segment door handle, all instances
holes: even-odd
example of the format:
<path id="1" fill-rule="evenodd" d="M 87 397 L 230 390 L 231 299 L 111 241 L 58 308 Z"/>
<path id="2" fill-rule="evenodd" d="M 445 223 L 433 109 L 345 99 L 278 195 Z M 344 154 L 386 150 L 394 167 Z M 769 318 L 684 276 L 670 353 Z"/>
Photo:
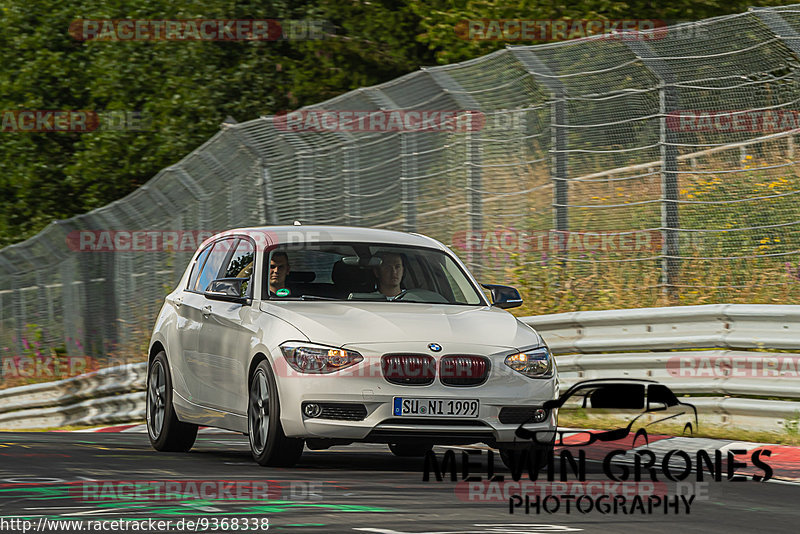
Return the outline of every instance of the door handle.
<path id="1" fill-rule="evenodd" d="M 202 312 L 203 316 L 207 318 L 207 317 L 211 315 L 212 311 L 212 307 L 211 305 L 207 305 L 202 308 Z"/>

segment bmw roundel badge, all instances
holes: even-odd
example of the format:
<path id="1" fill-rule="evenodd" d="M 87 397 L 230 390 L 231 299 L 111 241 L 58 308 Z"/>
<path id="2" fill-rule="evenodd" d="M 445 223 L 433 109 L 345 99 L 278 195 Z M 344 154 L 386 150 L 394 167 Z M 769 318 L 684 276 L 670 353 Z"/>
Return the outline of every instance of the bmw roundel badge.
<path id="1" fill-rule="evenodd" d="M 441 345 L 440 345 L 436 343 L 432 343 L 428 344 L 428 346 L 429 349 L 434 352 L 440 352 L 442 349 Z"/>

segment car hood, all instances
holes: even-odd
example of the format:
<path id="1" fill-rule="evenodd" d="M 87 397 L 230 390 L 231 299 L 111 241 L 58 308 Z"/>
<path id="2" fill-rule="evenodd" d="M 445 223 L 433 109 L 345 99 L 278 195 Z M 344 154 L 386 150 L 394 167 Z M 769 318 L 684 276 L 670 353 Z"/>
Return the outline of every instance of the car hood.
<path id="1" fill-rule="evenodd" d="M 392 302 L 382 303 L 294 301 L 274 303 L 265 302 L 261 304 L 261 310 L 286 321 L 301 331 L 310 341 L 339 347 L 347 345 L 375 343 L 418 342 L 452 343 L 484 345 L 502 348 L 519 348 L 540 343 L 541 339 L 533 330 L 516 319 L 513 315 L 500 309 L 483 306 L 467 306 Z"/>

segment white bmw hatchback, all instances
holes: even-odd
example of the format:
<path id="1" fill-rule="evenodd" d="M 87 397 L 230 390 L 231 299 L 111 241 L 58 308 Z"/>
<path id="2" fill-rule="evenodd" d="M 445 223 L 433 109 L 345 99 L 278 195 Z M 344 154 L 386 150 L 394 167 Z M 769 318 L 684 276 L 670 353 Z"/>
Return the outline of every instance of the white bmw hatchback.
<path id="1" fill-rule="evenodd" d="M 532 446 L 514 436 L 520 424 L 533 431 L 547 431 L 557 427 L 557 413 L 543 408 L 544 402 L 558 398 L 557 369 L 548 348 L 536 332 L 503 309 L 522 304 L 518 291 L 506 286 L 483 285 L 492 292 L 491 303 L 461 261 L 440 242 L 424 236 L 391 231 L 347 227 L 291 226 L 233 230 L 211 237 L 198 249 L 175 290 L 166 297 L 150 340 L 147 388 L 147 427 L 152 446 L 159 451 L 187 451 L 193 446 L 199 424 L 248 434 L 253 458 L 261 465 L 290 466 L 298 461 L 305 445 L 314 450 L 356 442 L 386 443 L 399 456 L 423 456 L 433 445 L 485 443 L 504 452 Z"/>

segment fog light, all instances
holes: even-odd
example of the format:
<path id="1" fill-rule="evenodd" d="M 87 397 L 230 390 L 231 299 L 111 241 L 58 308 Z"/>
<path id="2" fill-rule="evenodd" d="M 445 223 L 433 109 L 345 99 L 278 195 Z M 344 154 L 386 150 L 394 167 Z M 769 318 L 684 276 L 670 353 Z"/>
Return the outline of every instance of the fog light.
<path id="1" fill-rule="evenodd" d="M 547 411 L 541 408 L 537 409 L 533 412 L 533 422 L 539 423 L 544 421 L 546 419 L 547 415 Z"/>
<path id="2" fill-rule="evenodd" d="M 307 417 L 312 418 L 319 417 L 322 412 L 322 408 L 319 404 L 313 403 L 309 403 L 304 405 L 303 410 L 304 413 Z"/>

